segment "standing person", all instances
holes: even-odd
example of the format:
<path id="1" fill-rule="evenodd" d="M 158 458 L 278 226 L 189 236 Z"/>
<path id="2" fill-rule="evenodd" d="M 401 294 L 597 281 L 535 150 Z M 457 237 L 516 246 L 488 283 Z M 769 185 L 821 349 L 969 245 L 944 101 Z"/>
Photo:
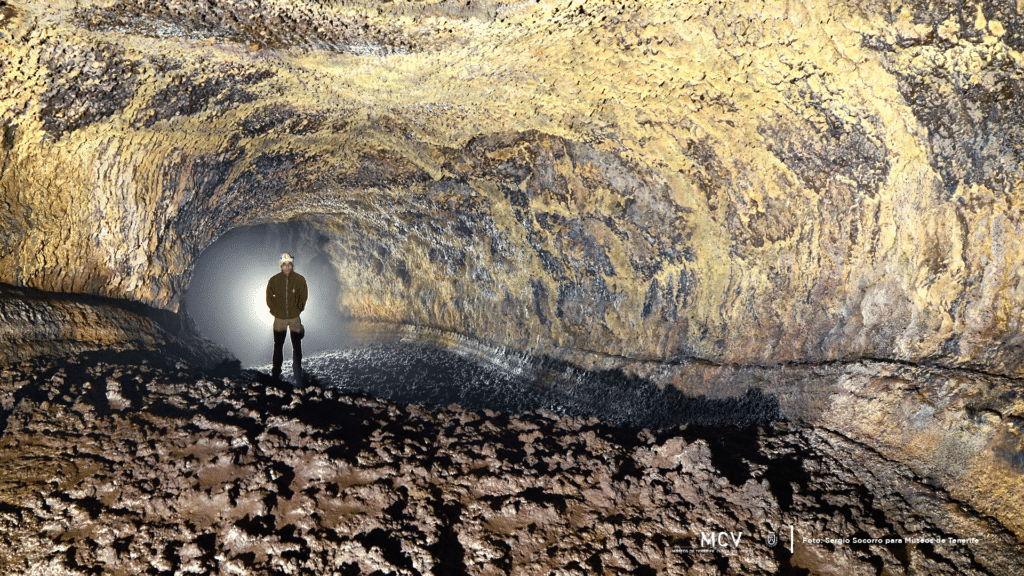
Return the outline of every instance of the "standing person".
<path id="1" fill-rule="evenodd" d="M 301 357 L 301 340 L 305 332 L 299 317 L 305 306 L 308 294 L 306 281 L 304 277 L 294 271 L 294 259 L 290 253 L 281 254 L 280 264 L 281 272 L 273 276 L 268 283 L 266 293 L 267 305 L 275 318 L 273 326 L 274 343 L 272 377 L 279 379 L 283 360 L 283 347 L 286 331 L 290 329 L 293 358 L 293 372 L 296 386 L 302 384 Z"/>

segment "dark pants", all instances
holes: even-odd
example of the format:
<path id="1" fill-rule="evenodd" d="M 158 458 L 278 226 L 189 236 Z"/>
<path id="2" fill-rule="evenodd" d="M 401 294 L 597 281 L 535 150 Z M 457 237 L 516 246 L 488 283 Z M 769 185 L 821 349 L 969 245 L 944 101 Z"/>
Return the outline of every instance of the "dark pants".
<path id="1" fill-rule="evenodd" d="M 304 330 L 299 332 L 292 331 L 290 332 L 293 357 L 293 373 L 296 384 L 301 384 L 302 375 L 301 362 L 302 357 L 301 344 L 301 340 L 304 335 Z M 283 361 L 283 346 L 287 330 L 281 331 L 274 331 L 274 345 L 272 375 L 275 378 L 279 378 L 281 373 L 281 368 Z"/>

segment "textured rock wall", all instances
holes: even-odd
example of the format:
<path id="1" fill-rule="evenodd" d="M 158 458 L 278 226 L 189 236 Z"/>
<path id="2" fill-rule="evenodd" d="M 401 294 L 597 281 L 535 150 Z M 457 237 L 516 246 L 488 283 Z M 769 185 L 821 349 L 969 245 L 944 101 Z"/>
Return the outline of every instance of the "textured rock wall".
<path id="1" fill-rule="evenodd" d="M 0 44 L 0 229 L 0 281 L 52 290 L 103 294 L 176 310 L 198 252 L 228 229 L 254 222 L 309 217 L 330 234 L 350 317 L 436 327 L 525 350 L 558 346 L 647 360 L 705 359 L 718 363 L 754 364 L 867 357 L 930 361 L 1019 376 L 1024 286 L 1021 282 L 1021 11 L 1012 3 L 957 4 L 628 2 L 428 3 L 151 1 L 4 2 Z"/>
<path id="2" fill-rule="evenodd" d="M 160 350 L 170 359 L 184 361 L 197 366 L 212 367 L 232 358 L 231 353 L 201 336 L 188 318 L 136 303 L 100 297 L 58 294 L 0 284 L 0 367 L 38 356 L 62 357 L 88 351 Z"/>

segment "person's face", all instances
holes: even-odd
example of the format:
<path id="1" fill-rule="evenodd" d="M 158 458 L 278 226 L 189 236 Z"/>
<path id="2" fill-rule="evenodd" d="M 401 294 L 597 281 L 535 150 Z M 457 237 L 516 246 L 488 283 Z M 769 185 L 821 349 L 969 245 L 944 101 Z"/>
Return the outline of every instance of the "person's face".
<path id="1" fill-rule="evenodd" d="M 289 275 L 293 270 L 294 266 L 292 262 L 286 262 L 281 265 L 282 270 L 285 275 Z"/>

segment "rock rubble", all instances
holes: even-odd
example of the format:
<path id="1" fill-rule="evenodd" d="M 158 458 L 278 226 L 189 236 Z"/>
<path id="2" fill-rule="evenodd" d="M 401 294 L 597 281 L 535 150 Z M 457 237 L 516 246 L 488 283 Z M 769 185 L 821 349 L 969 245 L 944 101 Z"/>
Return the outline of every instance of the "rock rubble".
<path id="1" fill-rule="evenodd" d="M 203 371 L 146 353 L 87 353 L 60 361 L 44 358 L 5 367 L 0 378 L 0 570 L 6 574 L 530 574 L 940 574 L 1016 574 L 1024 570 L 1024 556 L 1010 532 L 869 447 L 820 428 L 783 422 L 755 429 L 680 426 L 653 431 L 610 426 L 593 418 L 559 417 L 546 410 L 516 414 L 395 403 L 311 385 L 296 390 L 254 371 Z M 892 537 L 917 538 L 922 543 L 872 543 Z M 713 549 L 701 535 L 716 534 Z M 789 526 L 796 536 L 790 553 Z"/>

